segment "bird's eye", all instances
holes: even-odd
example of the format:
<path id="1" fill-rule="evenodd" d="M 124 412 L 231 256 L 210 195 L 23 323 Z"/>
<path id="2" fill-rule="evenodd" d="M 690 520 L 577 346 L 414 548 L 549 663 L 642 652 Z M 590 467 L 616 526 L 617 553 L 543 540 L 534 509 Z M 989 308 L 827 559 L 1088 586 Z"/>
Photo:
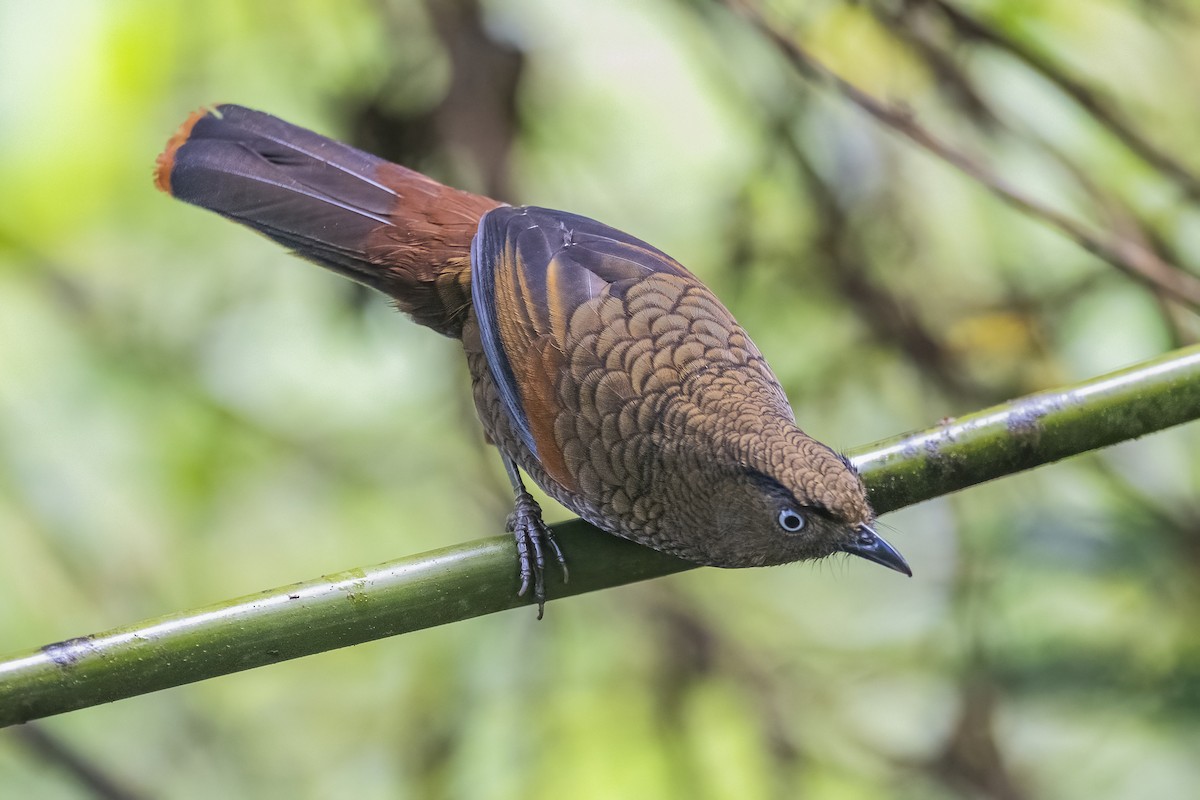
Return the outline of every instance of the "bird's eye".
<path id="1" fill-rule="evenodd" d="M 785 508 L 780 511 L 778 518 L 778 524 L 786 533 L 796 533 L 800 531 L 804 528 L 806 521 L 804 517 L 792 508 Z"/>

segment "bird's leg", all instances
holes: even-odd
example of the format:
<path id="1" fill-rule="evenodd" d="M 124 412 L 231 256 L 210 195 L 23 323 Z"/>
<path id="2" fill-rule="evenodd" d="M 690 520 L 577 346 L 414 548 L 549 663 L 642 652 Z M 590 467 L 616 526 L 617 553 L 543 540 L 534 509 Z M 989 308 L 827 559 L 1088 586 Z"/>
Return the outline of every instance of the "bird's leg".
<path id="1" fill-rule="evenodd" d="M 545 598 L 544 572 L 545 560 L 542 546 L 548 543 L 562 569 L 564 583 L 569 579 L 565 557 L 552 532 L 543 522 L 540 507 L 525 488 L 515 463 L 512 459 L 505 457 L 503 461 L 515 495 L 515 506 L 508 518 L 506 528 L 514 534 L 517 546 L 521 584 L 518 595 L 523 596 L 528 592 L 532 584 L 534 598 L 538 606 L 538 619 L 543 618 Z"/>

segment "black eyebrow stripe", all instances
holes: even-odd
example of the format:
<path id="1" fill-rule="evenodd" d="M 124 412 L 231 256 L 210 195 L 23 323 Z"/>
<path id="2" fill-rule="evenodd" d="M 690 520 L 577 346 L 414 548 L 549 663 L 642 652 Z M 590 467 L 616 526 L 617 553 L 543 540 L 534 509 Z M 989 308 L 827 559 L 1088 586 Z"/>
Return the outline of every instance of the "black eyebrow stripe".
<path id="1" fill-rule="evenodd" d="M 753 468 L 743 467 L 742 472 L 751 480 L 776 489 L 790 499 L 796 509 L 811 512 L 832 520 L 833 516 L 829 509 L 822 505 L 814 503 L 810 504 L 801 503 L 792 492 L 775 479 Z"/>

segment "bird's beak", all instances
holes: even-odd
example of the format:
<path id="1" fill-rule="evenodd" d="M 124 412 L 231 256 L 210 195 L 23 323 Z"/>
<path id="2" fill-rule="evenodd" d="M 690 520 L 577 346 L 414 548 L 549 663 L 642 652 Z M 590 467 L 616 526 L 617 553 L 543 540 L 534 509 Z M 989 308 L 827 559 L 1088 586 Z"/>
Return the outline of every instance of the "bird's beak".
<path id="1" fill-rule="evenodd" d="M 869 526 L 864 524 L 858 527 L 856 537 L 852 542 L 842 545 L 841 550 L 887 567 L 911 577 L 912 571 L 902 555 Z"/>

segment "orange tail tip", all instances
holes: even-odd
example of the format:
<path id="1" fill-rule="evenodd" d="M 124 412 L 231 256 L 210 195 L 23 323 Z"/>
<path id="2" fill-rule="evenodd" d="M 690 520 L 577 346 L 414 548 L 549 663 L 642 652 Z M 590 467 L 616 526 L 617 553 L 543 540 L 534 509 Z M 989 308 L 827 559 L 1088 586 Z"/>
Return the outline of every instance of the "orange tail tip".
<path id="1" fill-rule="evenodd" d="M 171 182 L 171 176 L 177 151 L 188 139 L 195 124 L 204 117 L 209 115 L 220 116 L 215 106 L 201 108 L 190 115 L 170 138 L 163 152 L 159 154 L 156 160 L 154 175 L 154 184 L 159 190 L 172 195 Z"/>

